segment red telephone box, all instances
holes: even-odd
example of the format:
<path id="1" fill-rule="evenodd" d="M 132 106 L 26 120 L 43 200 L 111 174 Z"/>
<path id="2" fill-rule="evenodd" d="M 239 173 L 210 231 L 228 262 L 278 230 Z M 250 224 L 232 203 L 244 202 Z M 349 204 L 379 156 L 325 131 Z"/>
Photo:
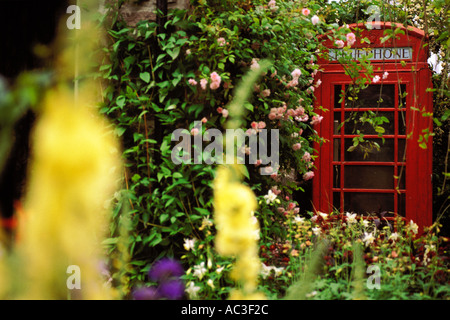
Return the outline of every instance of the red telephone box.
<path id="1" fill-rule="evenodd" d="M 432 87 L 430 70 L 427 62 L 428 54 L 425 33 L 419 29 L 392 23 L 373 23 L 369 30 L 364 24 L 354 24 L 348 26 L 358 38 L 347 52 L 355 58 L 367 54 L 374 71 L 373 78 L 367 88 L 357 92 L 353 85 L 354 79 L 345 73 L 345 66 L 337 60 L 343 49 L 337 48 L 335 41 L 325 36 L 323 43 L 329 52 L 319 59 L 320 71 L 317 75 L 323 83 L 316 91 L 316 108 L 324 120 L 315 128 L 326 142 L 315 146 L 319 156 L 315 163 L 317 168 L 313 185 L 313 202 L 316 210 L 326 212 L 337 210 L 341 212 L 353 212 L 363 216 L 381 215 L 391 220 L 399 215 L 418 224 L 421 229 L 432 224 L 432 141 L 428 133 L 432 133 L 432 93 L 427 89 Z M 385 30 L 400 28 L 395 38 L 385 41 Z"/>

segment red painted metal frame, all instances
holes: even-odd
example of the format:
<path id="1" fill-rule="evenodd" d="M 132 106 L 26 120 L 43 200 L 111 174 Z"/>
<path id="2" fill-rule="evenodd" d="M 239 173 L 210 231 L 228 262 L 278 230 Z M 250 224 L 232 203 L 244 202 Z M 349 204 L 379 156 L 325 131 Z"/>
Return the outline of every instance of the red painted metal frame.
<path id="1" fill-rule="evenodd" d="M 386 135 L 385 138 L 394 139 L 394 162 L 368 162 L 364 161 L 348 163 L 344 162 L 343 127 L 339 135 L 334 135 L 334 86 L 350 84 L 352 80 L 349 76 L 345 75 L 344 68 L 338 61 L 327 61 L 325 57 L 319 58 L 319 63 L 321 70 L 316 77 L 322 81 L 321 86 L 315 91 L 316 101 L 317 112 L 324 117 L 321 123 L 315 127 L 319 134 L 328 141 L 320 145 L 314 144 L 319 156 L 315 163 L 316 167 L 313 185 L 313 203 L 316 211 L 331 212 L 336 206 L 333 202 L 333 191 L 341 191 L 341 201 L 343 205 L 343 191 L 389 193 L 394 193 L 394 205 L 396 213 L 398 209 L 398 193 L 405 194 L 405 218 L 418 224 L 421 231 L 424 227 L 432 224 L 432 143 L 431 138 L 427 144 L 427 149 L 420 148 L 418 142 L 419 136 L 424 130 L 429 129 L 431 133 L 433 124 L 431 117 L 424 117 L 418 109 L 427 112 L 433 112 L 432 93 L 426 90 L 431 87 L 431 72 L 427 63 L 428 53 L 427 47 L 423 46 L 427 40 L 423 32 L 415 28 L 406 28 L 401 25 L 390 23 L 373 24 L 374 28 L 362 31 L 361 37 L 369 37 L 371 45 L 361 44 L 359 37 L 352 48 L 383 47 L 412 47 L 413 58 L 400 64 L 399 60 L 371 61 L 376 74 L 381 77 L 385 71 L 389 73 L 388 78 L 381 81 L 382 84 L 396 84 L 395 92 L 398 97 L 398 84 L 406 84 L 406 108 L 401 109 L 406 113 L 406 135 L 399 135 L 398 126 L 398 98 L 394 107 L 385 110 L 395 111 L 395 128 L 394 135 Z M 394 175 L 398 175 L 402 167 L 406 166 L 404 189 L 358 189 L 344 190 L 344 165 L 385 165 L 394 166 Z M 406 35 L 400 35 L 393 41 L 380 42 L 385 28 L 401 27 Z M 340 161 L 333 161 L 334 146 L 333 137 L 341 139 L 341 154 Z M 341 165 L 340 180 L 340 188 L 333 188 L 333 165 Z M 406 158 L 405 162 L 398 158 L 398 139 L 406 139 Z M 323 43 L 327 48 L 335 48 L 333 42 L 325 36 Z M 367 29 L 361 24 L 352 24 L 350 28 Z M 344 101 L 339 110 L 342 117 Z M 367 134 L 366 138 L 378 138 Z M 375 110 L 381 111 L 385 108 L 379 108 Z M 355 135 L 344 135 L 349 138 Z M 362 111 L 367 109 L 360 108 L 357 110 Z"/>

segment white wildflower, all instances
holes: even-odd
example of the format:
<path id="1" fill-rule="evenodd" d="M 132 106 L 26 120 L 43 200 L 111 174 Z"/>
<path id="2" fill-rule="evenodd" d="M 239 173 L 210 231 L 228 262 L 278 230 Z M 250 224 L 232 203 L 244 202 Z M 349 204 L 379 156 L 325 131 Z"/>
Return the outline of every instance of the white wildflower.
<path id="1" fill-rule="evenodd" d="M 193 250 L 195 246 L 195 239 L 189 239 L 185 238 L 184 241 L 184 245 L 183 245 L 185 249 L 185 250 L 190 251 L 188 250 Z"/>
<path id="2" fill-rule="evenodd" d="M 206 274 L 207 270 L 205 267 L 205 263 L 203 262 L 202 262 L 198 265 L 196 265 L 193 267 L 194 269 L 193 275 L 197 277 L 201 280 L 205 274 Z"/>
<path id="3" fill-rule="evenodd" d="M 351 214 L 351 213 L 348 212 L 346 213 L 347 221 L 349 224 L 352 224 L 357 222 L 356 217 L 356 213 Z"/>
<path id="4" fill-rule="evenodd" d="M 321 228 L 319 227 L 316 227 L 312 228 L 313 233 L 317 236 L 319 236 L 321 233 Z"/>
<path id="5" fill-rule="evenodd" d="M 365 242 L 365 245 L 368 246 L 374 242 L 375 238 L 372 233 L 366 233 L 365 231 L 364 235 L 363 242 Z"/>
<path id="6" fill-rule="evenodd" d="M 328 218 L 328 214 L 324 213 L 319 211 L 318 214 L 325 220 L 329 219 Z"/>
<path id="7" fill-rule="evenodd" d="M 396 241 L 398 240 L 399 236 L 397 232 L 392 233 L 389 237 L 389 239 L 390 239 L 395 242 Z"/>
<path id="8" fill-rule="evenodd" d="M 198 296 L 197 295 L 198 292 L 201 288 L 197 286 L 195 286 L 194 282 L 191 281 L 185 290 L 188 294 L 190 298 L 194 298 Z"/>
<path id="9" fill-rule="evenodd" d="M 215 287 L 212 279 L 210 279 L 207 281 L 207 285 L 210 286 L 213 290 Z"/>
<path id="10" fill-rule="evenodd" d="M 302 224 L 305 220 L 305 218 L 303 217 L 301 217 L 297 215 L 297 216 L 294 217 L 294 222 L 298 224 Z"/>
<path id="11" fill-rule="evenodd" d="M 269 190 L 268 194 L 264 196 L 265 200 L 266 200 L 266 204 L 272 203 L 277 197 L 278 196 L 271 191 L 273 190 Z"/>
<path id="12" fill-rule="evenodd" d="M 407 229 L 411 231 L 415 234 L 419 233 L 418 232 L 418 225 L 411 220 L 407 227 Z"/>

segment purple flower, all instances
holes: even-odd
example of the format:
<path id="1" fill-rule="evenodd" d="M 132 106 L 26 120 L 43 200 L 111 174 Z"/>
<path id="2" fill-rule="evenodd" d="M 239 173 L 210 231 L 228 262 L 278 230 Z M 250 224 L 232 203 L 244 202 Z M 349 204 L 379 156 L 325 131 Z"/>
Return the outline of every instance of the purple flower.
<path id="1" fill-rule="evenodd" d="M 154 287 L 144 287 L 136 289 L 135 289 L 132 294 L 134 299 L 137 300 L 158 300 L 160 297 L 158 292 L 156 288 Z"/>
<path id="2" fill-rule="evenodd" d="M 160 285 L 159 289 L 160 295 L 170 300 L 177 300 L 183 297 L 185 288 L 185 286 L 183 282 L 179 280 L 170 280 L 172 281 L 165 282 Z"/>
<path id="3" fill-rule="evenodd" d="M 173 259 L 168 258 L 164 258 L 156 262 L 152 267 L 149 272 L 149 276 L 152 281 L 159 282 L 169 280 L 174 277 L 179 277 L 184 274 L 183 268 L 180 263 Z"/>

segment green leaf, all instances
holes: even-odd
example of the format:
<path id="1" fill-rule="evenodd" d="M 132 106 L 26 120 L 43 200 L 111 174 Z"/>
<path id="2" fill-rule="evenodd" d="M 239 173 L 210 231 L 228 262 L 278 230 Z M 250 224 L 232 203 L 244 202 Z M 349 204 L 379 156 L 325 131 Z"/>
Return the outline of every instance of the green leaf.
<path id="1" fill-rule="evenodd" d="M 121 95 L 119 96 L 118 96 L 116 100 L 116 104 L 122 109 L 124 107 L 126 100 L 125 96 Z"/>
<path id="2" fill-rule="evenodd" d="M 117 127 L 115 130 L 115 132 L 119 137 L 123 135 L 125 133 L 126 129 L 127 128 L 121 127 Z"/>
<path id="3" fill-rule="evenodd" d="M 169 214 L 165 213 L 164 213 L 160 215 L 160 223 L 164 223 L 169 217 Z"/>
<path id="4" fill-rule="evenodd" d="M 181 173 L 177 172 L 176 171 L 173 175 L 173 178 L 182 178 L 183 176 Z"/>
<path id="5" fill-rule="evenodd" d="M 204 208 L 195 207 L 194 209 L 198 211 L 201 214 L 205 216 L 210 215 L 210 211 Z"/>
<path id="6" fill-rule="evenodd" d="M 135 183 L 140 180 L 141 176 L 138 174 L 134 174 L 132 178 L 132 181 Z"/>
<path id="7" fill-rule="evenodd" d="M 251 103 L 247 102 L 245 102 L 244 105 L 245 108 L 251 112 L 255 111 L 254 110 L 254 107 Z"/>
<path id="8" fill-rule="evenodd" d="M 180 52 L 180 47 L 176 47 L 172 50 L 167 50 L 167 52 L 174 61 L 178 56 Z"/>
<path id="9" fill-rule="evenodd" d="M 380 126 L 376 126 L 375 129 L 376 132 L 381 134 L 385 133 L 385 129 L 384 128 Z"/>
<path id="10" fill-rule="evenodd" d="M 140 73 L 140 77 L 144 82 L 149 83 L 150 81 L 150 73 L 148 72 L 142 72 L 144 73 Z"/>

